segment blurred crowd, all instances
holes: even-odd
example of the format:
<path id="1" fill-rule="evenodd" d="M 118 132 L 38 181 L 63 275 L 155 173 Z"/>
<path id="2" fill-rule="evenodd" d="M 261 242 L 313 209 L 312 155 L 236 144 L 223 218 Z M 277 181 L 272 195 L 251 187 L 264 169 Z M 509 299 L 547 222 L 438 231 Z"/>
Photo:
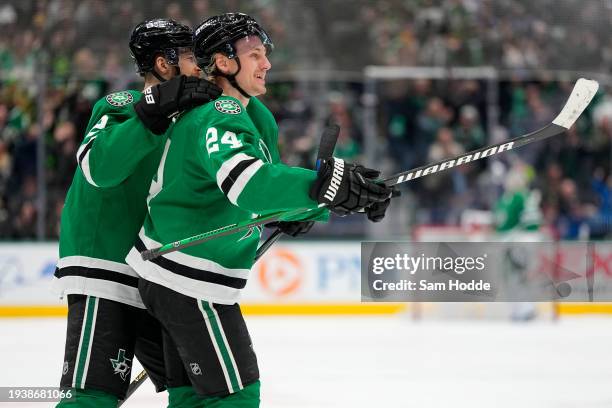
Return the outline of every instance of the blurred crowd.
<path id="1" fill-rule="evenodd" d="M 367 27 L 377 55 L 376 63 L 387 65 L 491 65 L 506 68 L 537 68 L 574 69 L 600 71 L 609 71 L 612 64 L 612 39 L 609 25 L 612 20 L 612 3 L 608 0 L 587 1 L 577 0 L 541 0 L 535 1 L 505 0 L 422 0 L 414 1 L 384 0 L 370 3 L 360 11 L 360 19 Z"/>
<path id="2" fill-rule="evenodd" d="M 612 37 L 609 30 L 612 17 L 612 1 L 554 0 L 525 1 L 521 0 L 352 0 L 301 1 L 297 0 L 136 0 L 130 1 L 78 0 L 5 0 L 0 5 L 0 72 L 13 78 L 31 80 L 35 75 L 37 61 L 41 60 L 54 76 L 101 77 L 112 83 L 131 71 L 131 62 L 125 48 L 130 28 L 146 18 L 165 16 L 193 26 L 212 14 L 239 10 L 256 16 L 267 30 L 277 46 L 274 59 L 276 69 L 288 70 L 315 66 L 358 71 L 367 65 L 446 66 L 456 65 L 473 66 L 487 65 L 502 68 L 546 68 L 600 72 L 610 72 L 612 68 Z"/>
<path id="3" fill-rule="evenodd" d="M 500 231 L 519 229 L 529 230 L 535 226 L 547 226 L 554 237 L 565 239 L 605 238 L 611 231 L 612 211 L 612 181 L 610 165 L 612 161 L 612 98 L 601 91 L 586 112 L 565 135 L 548 139 L 511 152 L 418 180 L 409 184 L 418 203 L 415 218 L 416 224 L 449 225 L 466 224 L 466 215 L 484 211 L 492 213 L 491 224 Z M 386 127 L 383 132 L 388 138 L 388 154 L 395 159 L 399 169 L 408 169 L 460 155 L 465 152 L 537 130 L 549 124 L 561 110 L 573 87 L 573 82 L 540 80 L 528 81 L 505 80 L 495 84 L 470 80 L 442 81 L 419 80 L 407 82 L 403 90 L 398 83 L 389 84 L 394 93 L 381 109 Z M 499 86 L 500 117 L 497 124 L 487 123 L 485 96 L 487 86 Z"/>
<path id="4" fill-rule="evenodd" d="M 331 122 L 342 125 L 336 155 L 352 161 L 364 160 L 363 83 L 358 80 L 345 81 L 330 74 L 325 85 L 306 83 L 306 79 L 273 81 L 275 72 L 296 72 L 301 69 L 326 68 L 333 72 L 348 70 L 358 73 L 368 64 L 420 66 L 493 66 L 500 70 L 535 72 L 540 68 L 612 73 L 612 1 L 548 0 L 534 2 L 477 0 L 351 1 L 334 0 L 305 2 L 272 0 L 112 1 L 90 0 L 18 0 L 0 3 L 0 239 L 32 239 L 36 237 L 38 187 L 37 170 L 40 165 L 46 173 L 46 238 L 56 239 L 64 197 L 76 168 L 75 156 L 95 101 L 109 92 L 126 88 L 139 89 L 140 83 L 126 48 L 131 27 L 147 18 L 165 16 L 193 25 L 209 14 L 238 10 L 252 14 L 266 27 L 275 43 L 271 83 L 265 101 L 279 122 L 282 156 L 290 164 L 311 167 L 321 128 Z M 586 114 L 569 133 L 492 160 L 486 160 L 401 186 L 407 194 L 396 205 L 406 214 L 406 224 L 393 225 L 400 232 L 416 225 L 460 225 L 468 214 L 491 214 L 490 224 L 500 231 L 546 225 L 556 237 L 567 239 L 610 237 L 612 210 L 612 101 L 604 88 Z M 504 76 L 495 86 L 499 117 L 491 117 L 488 97 L 493 83 L 482 80 L 407 80 L 381 81 L 378 88 L 376 164 L 390 174 L 452 156 L 540 128 L 551 121 L 560 110 L 574 83 L 555 76 Z M 314 231 L 323 234 L 364 234 L 364 222 L 345 219 Z M 45 156 L 39 157 L 41 140 Z"/>

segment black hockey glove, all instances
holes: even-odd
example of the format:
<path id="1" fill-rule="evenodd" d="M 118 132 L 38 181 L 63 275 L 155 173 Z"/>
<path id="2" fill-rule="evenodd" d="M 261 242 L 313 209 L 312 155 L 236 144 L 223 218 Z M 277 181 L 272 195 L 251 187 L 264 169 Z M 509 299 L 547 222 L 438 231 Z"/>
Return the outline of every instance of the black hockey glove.
<path id="1" fill-rule="evenodd" d="M 392 198 L 390 198 L 382 202 L 378 202 L 373 204 L 369 207 L 365 209 L 366 214 L 368 219 L 373 222 L 380 222 L 385 216 L 386 211 L 390 204 Z M 401 195 L 401 193 L 397 188 L 393 188 L 391 197 L 397 197 Z"/>
<path id="2" fill-rule="evenodd" d="M 391 197 L 393 189 L 373 180 L 381 172 L 358 165 L 347 163 L 337 158 L 330 158 L 320 167 L 317 178 L 310 188 L 309 194 L 312 199 L 329 207 L 331 211 L 338 215 L 343 216 L 357 212 L 374 204 L 383 202 Z"/>
<path id="3" fill-rule="evenodd" d="M 304 234 L 308 233 L 313 226 L 315 222 L 313 221 L 278 221 L 264 225 L 267 227 L 273 228 L 277 228 L 283 233 L 290 236 L 295 237 Z"/>
<path id="4" fill-rule="evenodd" d="M 135 111 L 145 126 L 154 133 L 159 135 L 164 133 L 170 124 L 173 117 L 179 113 L 215 99 L 221 95 L 222 90 L 214 84 L 206 80 L 193 77 L 188 77 L 181 75 L 146 89 L 143 98 L 134 105 Z"/>

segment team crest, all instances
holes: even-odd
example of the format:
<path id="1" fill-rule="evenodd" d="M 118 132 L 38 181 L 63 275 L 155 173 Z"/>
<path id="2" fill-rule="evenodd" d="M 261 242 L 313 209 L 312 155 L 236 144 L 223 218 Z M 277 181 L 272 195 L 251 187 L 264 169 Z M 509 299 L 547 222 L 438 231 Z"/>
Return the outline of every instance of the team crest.
<path id="1" fill-rule="evenodd" d="M 133 96 L 129 92 L 123 91 L 122 92 L 118 92 L 111 94 L 106 97 L 106 101 L 111 105 L 117 107 L 124 106 L 133 102 Z"/>
<path id="2" fill-rule="evenodd" d="M 114 370 L 113 374 L 119 374 L 124 382 L 128 376 L 130 372 L 131 368 L 129 364 L 132 359 L 125 358 L 125 349 L 119 349 L 117 359 L 110 359 L 110 361 Z"/>
<path id="3" fill-rule="evenodd" d="M 235 102 L 231 100 L 222 100 L 214 102 L 215 107 L 219 112 L 229 114 L 239 114 L 241 113 L 241 109 L 239 105 Z"/>

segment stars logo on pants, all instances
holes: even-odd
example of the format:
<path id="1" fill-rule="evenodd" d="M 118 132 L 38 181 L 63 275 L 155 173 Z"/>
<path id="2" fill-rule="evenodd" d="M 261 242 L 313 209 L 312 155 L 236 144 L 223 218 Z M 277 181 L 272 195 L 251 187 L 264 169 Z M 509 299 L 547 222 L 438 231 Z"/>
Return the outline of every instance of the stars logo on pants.
<path id="1" fill-rule="evenodd" d="M 117 359 L 110 359 L 112 366 L 114 370 L 114 374 L 119 374 L 124 382 L 128 376 L 131 369 L 130 365 L 131 359 L 125 358 L 125 349 L 119 349 Z"/>

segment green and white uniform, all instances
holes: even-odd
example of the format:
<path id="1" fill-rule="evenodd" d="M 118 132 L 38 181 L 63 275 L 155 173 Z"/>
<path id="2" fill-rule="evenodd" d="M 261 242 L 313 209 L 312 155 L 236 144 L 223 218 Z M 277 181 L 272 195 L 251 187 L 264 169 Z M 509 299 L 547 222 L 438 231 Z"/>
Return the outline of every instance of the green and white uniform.
<path id="1" fill-rule="evenodd" d="M 260 237 L 259 229 L 229 235 L 159 257 L 149 262 L 142 261 L 140 251 L 234 223 L 247 220 L 258 214 L 302 208 L 315 208 L 319 204 L 308 197 L 308 191 L 316 176 L 315 172 L 304 168 L 290 167 L 280 162 L 278 150 L 278 128 L 270 111 L 255 98 L 251 98 L 247 109 L 235 98 L 223 96 L 217 100 L 192 110 L 179 119 L 171 129 L 157 173 L 152 182 L 148 200 L 149 211 L 139 235 L 140 240 L 127 257 L 128 263 L 145 279 L 191 297 L 221 304 L 234 304 L 246 284 Z M 322 209 L 310 213 L 309 219 L 327 220 L 328 210 Z"/>
<path id="2" fill-rule="evenodd" d="M 141 98 L 141 91 L 122 91 L 107 96 L 96 103 L 82 144 L 77 153 L 78 167 L 67 195 L 62 213 L 59 250 L 60 256 L 55 274 L 54 285 L 61 297 L 67 297 L 69 308 L 64 361 L 60 383 L 61 387 L 78 389 L 78 406 L 116 406 L 117 399 L 124 399 L 129 385 L 133 359 L 135 355 L 146 370 L 158 391 L 168 387 L 172 396 L 184 389 L 184 395 L 196 397 L 183 366 L 175 364 L 175 370 L 168 370 L 166 362 L 172 359 L 167 352 L 173 347 L 165 344 L 160 324 L 146 311 L 138 290 L 138 277 L 134 270 L 126 264 L 125 257 L 134 243 L 147 211 L 146 199 L 150 182 L 161 157 L 166 138 L 150 132 L 136 115 L 132 105 Z M 62 401 L 57 407 L 73 406 L 71 402 Z"/>
<path id="3" fill-rule="evenodd" d="M 134 111 L 133 104 L 141 98 L 142 93 L 137 91 L 122 91 L 107 96 L 96 103 L 82 143 L 77 153 L 78 167 L 66 198 L 62 214 L 59 253 L 60 257 L 55 275 L 54 287 L 61 297 L 68 294 L 83 294 L 116 301 L 144 309 L 137 287 L 138 275 L 125 263 L 125 257 L 132 246 L 146 214 L 146 199 L 151 181 L 161 157 L 166 137 L 153 134 L 142 123 Z"/>

